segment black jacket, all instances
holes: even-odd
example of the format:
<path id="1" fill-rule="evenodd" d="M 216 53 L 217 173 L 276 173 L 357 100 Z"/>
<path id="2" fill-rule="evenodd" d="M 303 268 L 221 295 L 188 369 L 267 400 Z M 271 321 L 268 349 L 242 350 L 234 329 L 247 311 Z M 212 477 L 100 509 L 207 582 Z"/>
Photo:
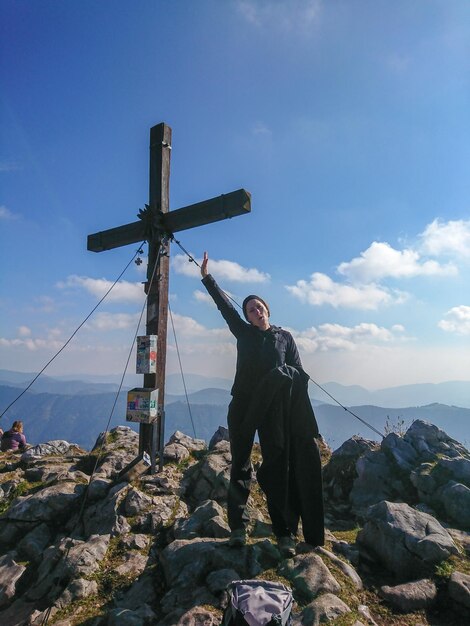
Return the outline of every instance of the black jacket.
<path id="1" fill-rule="evenodd" d="M 318 448 L 314 439 L 318 436 L 318 427 L 307 392 L 308 376 L 304 371 L 287 365 L 270 371 L 258 384 L 244 422 L 249 430 L 258 429 L 263 459 L 262 465 L 257 472 L 257 479 L 267 497 L 269 505 L 283 512 L 283 517 L 295 531 L 300 517 L 302 521 L 303 534 L 306 542 L 315 546 L 324 544 L 324 522 L 321 462 Z"/>
<path id="2" fill-rule="evenodd" d="M 297 347 L 292 336 L 288 331 L 276 326 L 271 326 L 267 331 L 263 331 L 242 319 L 240 315 L 217 284 L 213 277 L 209 273 L 202 281 L 228 325 L 230 330 L 237 340 L 237 360 L 235 377 L 231 392 L 233 396 L 251 396 L 261 378 L 271 370 L 284 365 L 289 365 L 295 367 L 302 367 Z"/>

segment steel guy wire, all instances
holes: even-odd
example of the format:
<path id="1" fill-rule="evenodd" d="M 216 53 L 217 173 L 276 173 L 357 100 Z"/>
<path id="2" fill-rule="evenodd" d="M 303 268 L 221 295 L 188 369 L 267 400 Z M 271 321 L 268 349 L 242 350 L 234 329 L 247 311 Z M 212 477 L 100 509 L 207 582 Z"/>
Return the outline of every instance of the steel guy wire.
<path id="1" fill-rule="evenodd" d="M 194 436 L 197 439 L 196 431 L 193 419 L 191 408 L 187 391 L 183 369 L 179 350 L 175 328 L 171 308 L 169 304 L 168 309 L 169 307 L 170 318 L 172 326 L 175 342 L 176 349 L 181 373 L 184 390 L 190 418 L 193 430 Z"/>
<path id="2" fill-rule="evenodd" d="M 83 326 L 105 299 L 123 275 L 139 253 L 141 247 L 145 241 L 144 241 L 135 253 L 131 259 L 111 286 L 90 312 L 75 330 L 69 338 L 50 360 L 46 364 L 26 387 L 7 407 L 0 415 L 0 418 L 19 400 L 48 367 L 66 347 L 77 333 Z"/>
<path id="3" fill-rule="evenodd" d="M 122 389 L 123 384 L 133 349 L 139 330 L 150 290 L 155 276 L 155 272 L 159 262 L 161 249 L 160 247 L 149 284 L 149 288 L 144 302 L 133 338 L 119 386 L 115 396 L 114 402 L 104 432 L 102 433 L 101 442 L 94 466 L 84 492 L 81 507 L 74 527 L 71 532 L 70 540 L 66 550 L 62 558 L 66 559 L 70 552 L 73 542 L 73 536 L 74 532 L 80 523 L 83 516 L 88 494 L 88 490 L 102 456 L 107 435 L 113 414 Z M 47 626 L 52 608 L 52 606 L 47 609 L 44 617 L 41 626 Z"/>
<path id="4" fill-rule="evenodd" d="M 383 440 L 384 434 L 382 433 L 362 418 L 343 405 L 327 391 L 318 383 L 310 377 L 310 380 L 326 394 L 336 403 L 347 412 L 360 421 L 381 437 Z M 184 253 L 188 256 L 189 262 L 193 262 L 199 267 L 201 267 L 197 261 L 194 258 L 181 244 L 181 243 L 174 238 L 174 235 L 170 235 L 170 239 L 176 243 Z M 221 290 L 225 296 L 229 298 L 241 309 L 243 308 L 228 294 L 225 291 Z"/>

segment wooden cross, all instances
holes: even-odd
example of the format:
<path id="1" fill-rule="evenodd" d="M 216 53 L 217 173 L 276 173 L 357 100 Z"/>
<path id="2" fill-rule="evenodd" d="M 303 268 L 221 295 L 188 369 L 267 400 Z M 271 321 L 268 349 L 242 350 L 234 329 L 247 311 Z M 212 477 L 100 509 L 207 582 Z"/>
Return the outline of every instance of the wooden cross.
<path id="1" fill-rule="evenodd" d="M 169 187 L 171 140 L 172 129 L 162 122 L 150 129 L 150 152 L 149 203 L 139 214 L 139 221 L 89 235 L 87 245 L 88 250 L 98 252 L 147 240 L 149 247 L 148 256 L 147 279 L 145 290 L 147 297 L 146 335 L 157 335 L 157 361 L 156 374 L 144 374 L 144 388 L 158 389 L 158 417 L 156 423 L 139 424 L 139 453 L 148 452 L 151 458 L 151 472 L 155 471 L 156 450 L 159 450 L 159 468 L 163 467 L 164 425 L 164 410 L 169 271 L 169 243 L 168 234 L 251 212 L 251 195 L 242 189 L 169 212 Z"/>

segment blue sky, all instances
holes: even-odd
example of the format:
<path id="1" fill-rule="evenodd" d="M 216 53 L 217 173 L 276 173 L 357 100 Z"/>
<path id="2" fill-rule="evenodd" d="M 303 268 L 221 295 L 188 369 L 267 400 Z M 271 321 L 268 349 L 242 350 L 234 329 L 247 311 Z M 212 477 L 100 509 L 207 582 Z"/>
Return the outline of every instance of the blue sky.
<path id="1" fill-rule="evenodd" d="M 86 251 L 86 235 L 133 221 L 148 199 L 148 148 L 150 127 L 163 121 L 173 128 L 170 201 L 173 209 L 243 187 L 252 193 L 252 214 L 177 234 L 181 244 L 199 259 L 207 249 L 213 276 L 240 302 L 247 293 L 258 293 L 270 303 L 273 322 L 293 331 L 306 369 L 316 381 L 361 385 L 371 389 L 400 384 L 469 379 L 470 294 L 470 4 L 465 0 L 356 0 L 301 0 L 95 1 L 3 0 L 0 6 L 1 50 L 0 240 L 3 271 L 0 286 L 0 368 L 36 372 L 59 349 L 134 255 L 137 245 L 97 254 Z M 122 281 L 46 373 L 116 374 L 123 370 L 143 302 L 144 266 L 131 265 Z M 173 246 L 170 285 L 171 308 L 185 372 L 232 377 L 235 346 L 214 307 L 208 302 L 194 266 Z M 168 372 L 179 372 L 172 331 L 169 325 Z"/>

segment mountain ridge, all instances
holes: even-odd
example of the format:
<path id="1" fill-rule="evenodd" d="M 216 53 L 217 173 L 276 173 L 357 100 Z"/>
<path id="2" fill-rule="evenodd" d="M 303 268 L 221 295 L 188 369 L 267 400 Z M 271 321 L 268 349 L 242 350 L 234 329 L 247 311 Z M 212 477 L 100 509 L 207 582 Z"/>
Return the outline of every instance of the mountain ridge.
<path id="1" fill-rule="evenodd" d="M 395 408 L 426 405 L 436 402 L 450 406 L 454 405 L 464 408 L 470 408 L 470 381 L 446 381 L 438 383 L 418 383 L 388 387 L 375 390 L 370 390 L 360 385 L 345 385 L 332 381 L 319 385 L 311 379 L 309 390 L 310 397 L 319 403 L 329 403 L 337 401 L 346 406 L 371 404 L 384 407 L 389 406 Z M 71 393 L 101 393 L 105 391 L 117 391 L 122 376 L 92 376 L 85 374 L 74 376 L 49 376 L 44 374 L 31 386 L 31 393 L 48 392 L 67 395 Z M 166 379 L 166 394 L 184 397 L 186 391 L 190 394 L 212 388 L 230 392 L 232 380 L 218 377 L 208 377 L 197 374 L 185 374 L 185 385 L 180 374 L 169 374 Z M 24 373 L 0 369 L 0 383 L 24 389 L 36 375 L 35 373 Z M 142 375 L 127 374 L 124 379 L 123 390 L 142 386 Z M 323 392 L 321 388 L 325 389 L 335 400 Z"/>
<path id="2" fill-rule="evenodd" d="M 122 390 L 116 402 L 116 392 L 70 395 L 26 392 L 12 406 L 0 424 L 5 431 L 16 420 L 23 420 L 27 442 L 36 443 L 56 439 L 71 441 L 86 448 L 90 446 L 100 433 L 119 425 L 127 425 L 138 431 L 138 424 L 125 421 L 127 392 Z M 380 439 L 376 431 L 385 434 L 393 430 L 399 432 L 416 419 L 423 419 L 434 423 L 455 439 L 468 444 L 470 436 L 470 409 L 434 403 L 417 407 L 380 407 L 373 405 L 351 406 L 347 412 L 342 406 L 331 404 L 320 404 L 313 399 L 314 409 L 322 435 L 334 449 L 355 434 L 374 441 Z M 175 396 L 167 395 L 165 408 L 166 432 L 182 431 L 208 441 L 220 425 L 226 426 L 227 410 L 231 397 L 227 390 L 209 389 L 206 397 L 203 390 L 188 395 L 189 407 L 185 396 Z M 0 406 L 7 407 L 18 395 L 18 388 L 0 385 Z"/>

